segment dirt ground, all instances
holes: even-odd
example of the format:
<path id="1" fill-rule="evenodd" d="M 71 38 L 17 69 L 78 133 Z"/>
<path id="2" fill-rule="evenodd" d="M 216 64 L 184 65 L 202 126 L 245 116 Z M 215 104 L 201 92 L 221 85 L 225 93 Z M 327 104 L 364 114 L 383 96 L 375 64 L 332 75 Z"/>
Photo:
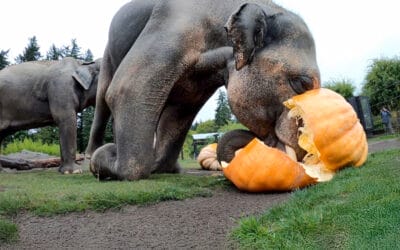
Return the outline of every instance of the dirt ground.
<path id="1" fill-rule="evenodd" d="M 227 235 L 237 224 L 237 220 L 243 217 L 260 213 L 277 203 L 285 201 L 291 193 L 255 194 L 244 193 L 233 189 L 228 191 L 216 191 L 212 197 L 190 199 L 182 201 L 169 201 L 147 206 L 128 206 L 118 211 L 108 211 L 104 213 L 87 212 L 83 213 L 72 213 L 67 215 L 51 217 L 36 217 L 26 213 L 18 215 L 13 221 L 19 226 L 20 241 L 13 245 L 0 246 L 0 249 L 235 249 L 234 245 L 228 241 Z M 394 139 L 381 142 L 370 142 L 370 153 L 390 148 L 400 148 L 400 139 Z M 199 171 L 192 170 L 189 174 L 193 174 Z"/>

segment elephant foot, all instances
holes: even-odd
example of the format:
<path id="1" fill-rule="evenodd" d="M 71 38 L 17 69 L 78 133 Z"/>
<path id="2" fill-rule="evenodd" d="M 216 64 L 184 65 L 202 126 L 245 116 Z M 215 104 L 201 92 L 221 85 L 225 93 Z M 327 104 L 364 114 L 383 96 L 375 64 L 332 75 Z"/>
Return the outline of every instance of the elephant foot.
<path id="1" fill-rule="evenodd" d="M 147 178 L 150 174 L 149 168 L 146 168 L 146 165 L 139 165 L 134 159 L 130 159 L 124 164 L 119 163 L 117 156 L 117 149 L 115 144 L 110 143 L 101 147 L 94 152 L 90 161 L 90 170 L 97 179 L 102 180 L 137 180 Z"/>
<path id="2" fill-rule="evenodd" d="M 90 170 L 94 176 L 100 180 L 119 180 L 118 176 L 113 172 L 115 172 L 114 167 L 116 161 L 117 153 L 116 144 L 109 143 L 97 149 L 93 154 L 90 160 Z"/>
<path id="3" fill-rule="evenodd" d="M 62 164 L 58 170 L 60 173 L 65 174 L 82 174 L 83 172 L 80 166 L 74 163 L 72 164 Z"/>

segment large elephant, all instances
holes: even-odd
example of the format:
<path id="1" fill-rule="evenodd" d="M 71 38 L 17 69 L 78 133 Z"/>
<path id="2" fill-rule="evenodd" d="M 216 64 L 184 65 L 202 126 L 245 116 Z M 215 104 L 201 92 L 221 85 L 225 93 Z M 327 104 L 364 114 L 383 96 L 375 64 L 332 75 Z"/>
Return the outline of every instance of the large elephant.
<path id="1" fill-rule="evenodd" d="M 152 172 L 179 172 L 177 159 L 187 133 L 198 111 L 218 87 L 225 85 L 227 89 L 230 105 L 238 120 L 250 129 L 251 133 L 260 138 L 270 145 L 288 145 L 301 155 L 296 142 L 297 130 L 295 122 L 288 119 L 282 102 L 292 96 L 320 86 L 320 81 L 314 42 L 309 30 L 301 18 L 268 0 L 245 1 L 241 0 L 220 1 L 210 0 L 135 0 L 123 6 L 113 18 L 109 32 L 109 40 L 104 53 L 97 95 L 95 116 L 87 152 L 91 157 L 91 171 L 100 178 L 134 180 L 148 177 Z M 114 119 L 115 144 L 108 144 L 101 147 L 106 123 L 111 114 Z"/>
<path id="2" fill-rule="evenodd" d="M 60 61 L 42 61 L 28 62 L 16 65 L 10 66 L 0 71 L 0 143 L 8 135 L 20 130 L 41 127 L 55 124 L 59 127 L 62 165 L 58 168 L 61 173 L 77 173 L 81 172 L 81 168 L 75 163 L 76 145 L 76 140 L 77 136 L 76 131 L 77 120 L 76 113 L 91 105 L 95 105 L 97 85 L 101 61 L 101 58 L 93 62 L 82 62 L 72 58 L 65 58 Z"/>

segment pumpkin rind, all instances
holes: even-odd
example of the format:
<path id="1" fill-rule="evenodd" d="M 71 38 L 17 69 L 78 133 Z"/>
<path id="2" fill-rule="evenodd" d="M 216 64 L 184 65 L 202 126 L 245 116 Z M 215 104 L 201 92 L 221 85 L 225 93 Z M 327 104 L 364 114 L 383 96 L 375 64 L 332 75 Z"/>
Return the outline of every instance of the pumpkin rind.
<path id="1" fill-rule="evenodd" d="M 305 126 L 299 140 L 299 145 L 311 154 L 314 154 L 324 165 L 328 170 L 335 171 L 349 165 L 360 166 L 365 162 L 368 152 L 368 146 L 365 133 L 352 106 L 340 95 L 333 91 L 323 88 L 308 91 L 303 94 L 294 97 L 284 103 L 290 110 L 289 115 L 302 118 Z M 305 160 L 305 164 L 310 163 Z"/>

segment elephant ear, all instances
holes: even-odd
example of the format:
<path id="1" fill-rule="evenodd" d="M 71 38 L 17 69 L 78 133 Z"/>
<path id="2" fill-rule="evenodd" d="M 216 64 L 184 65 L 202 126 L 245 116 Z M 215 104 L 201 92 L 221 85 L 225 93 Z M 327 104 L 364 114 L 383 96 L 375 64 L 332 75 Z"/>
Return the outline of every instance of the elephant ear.
<path id="1" fill-rule="evenodd" d="M 72 75 L 73 78 L 86 90 L 88 90 L 90 87 L 93 81 L 94 76 L 93 75 L 90 70 L 88 66 L 86 66 L 86 65 L 94 63 L 95 62 L 92 62 L 88 63 L 83 63 L 82 66 L 79 66 Z"/>
<path id="2" fill-rule="evenodd" d="M 256 4 L 246 3 L 241 5 L 239 9 L 231 15 L 226 24 L 225 27 L 228 37 L 233 43 L 234 56 L 236 69 L 239 70 L 248 64 L 250 64 L 254 56 L 255 50 L 264 46 L 264 43 L 267 32 L 267 16 L 261 7 Z"/>

